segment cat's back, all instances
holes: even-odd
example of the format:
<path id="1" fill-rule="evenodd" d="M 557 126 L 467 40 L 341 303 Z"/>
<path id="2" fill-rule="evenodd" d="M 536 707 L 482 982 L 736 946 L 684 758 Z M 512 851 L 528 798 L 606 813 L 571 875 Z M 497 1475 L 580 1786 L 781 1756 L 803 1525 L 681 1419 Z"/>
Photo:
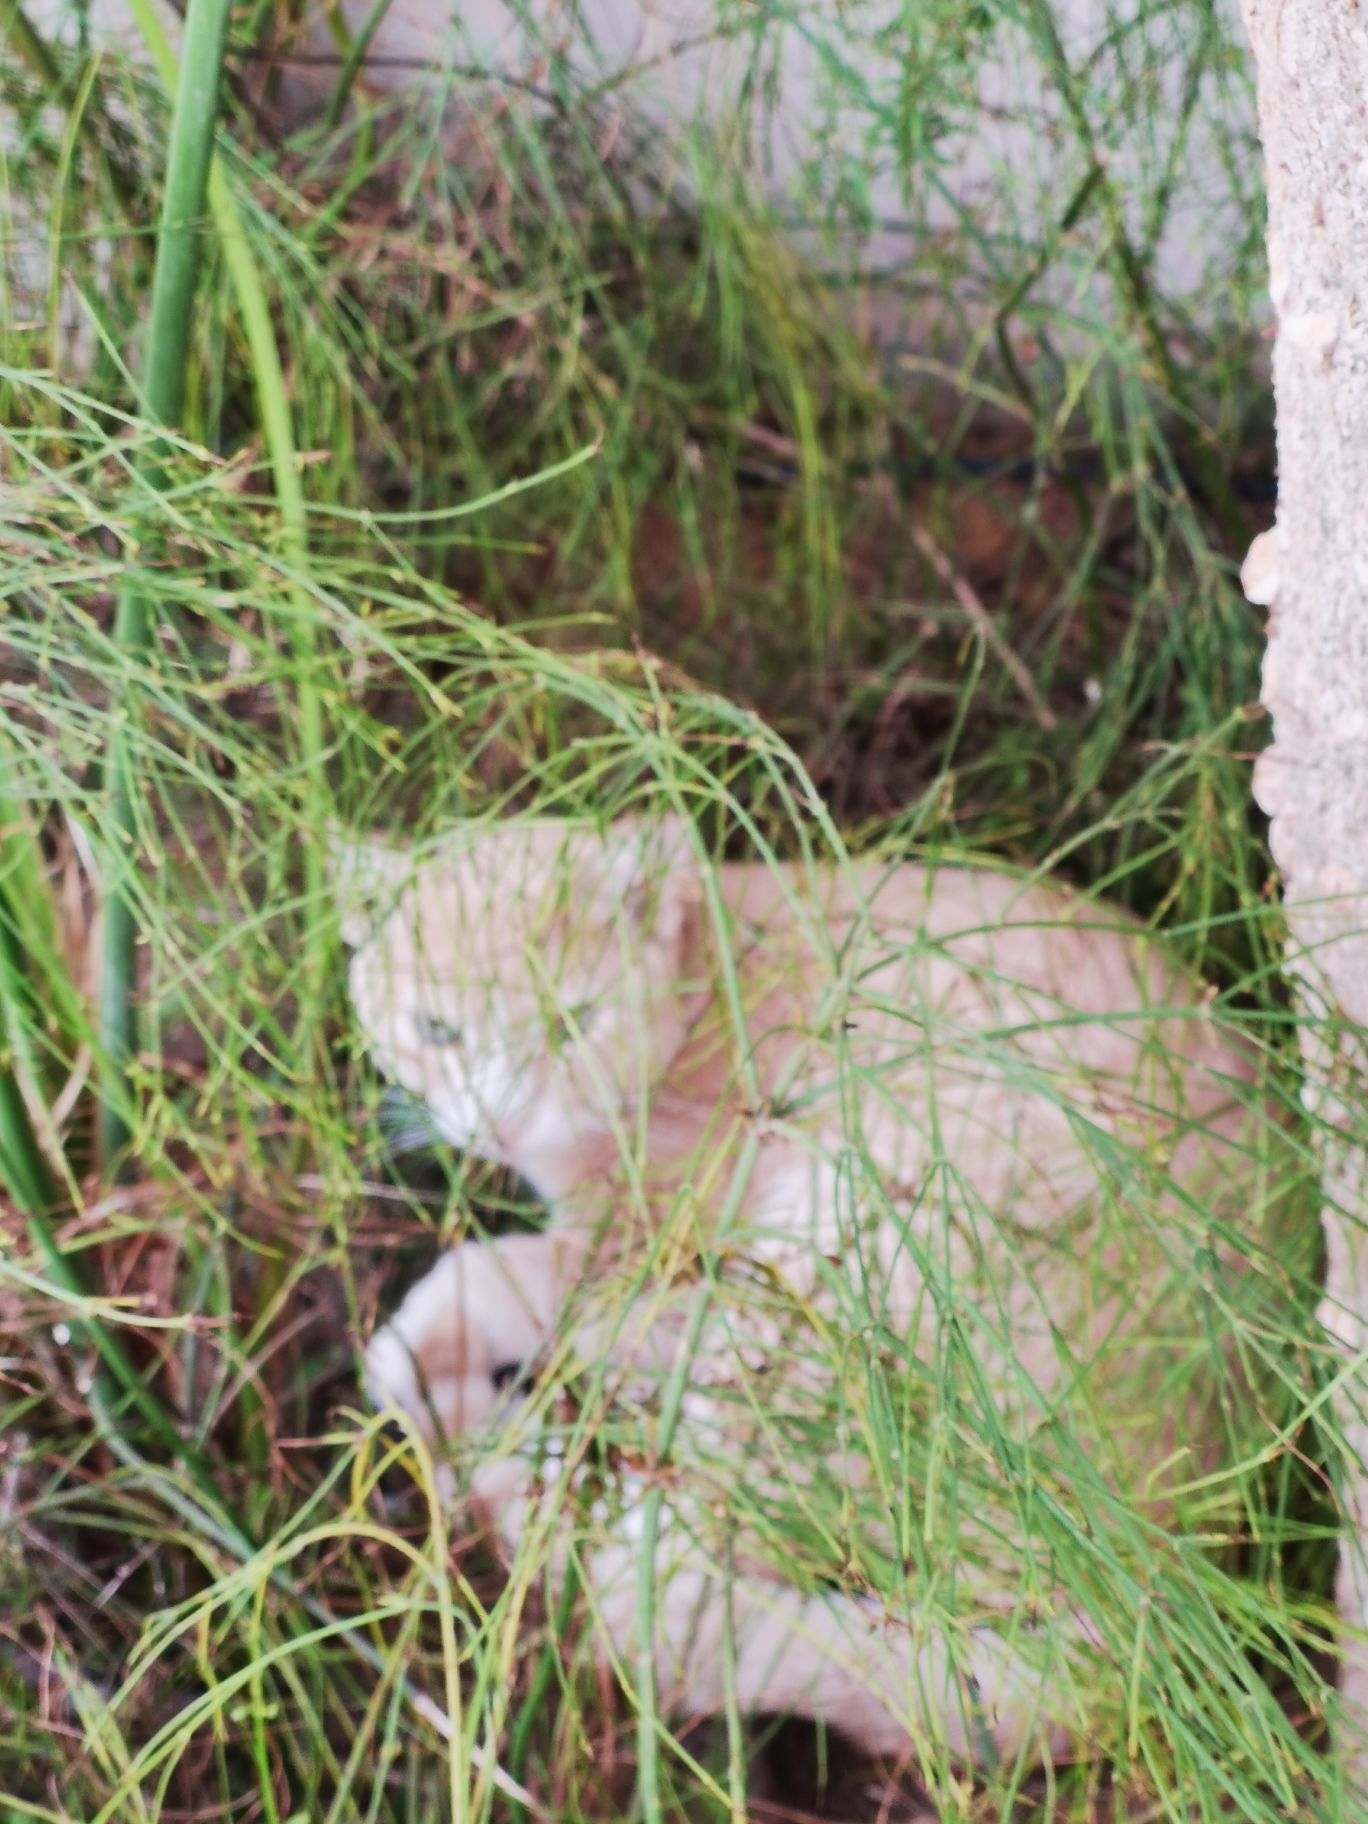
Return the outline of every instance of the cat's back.
<path id="1" fill-rule="evenodd" d="M 1015 1000 L 1039 1010 L 1050 1001 L 1086 1023 L 1096 1016 L 1190 1014 L 1207 998 L 1201 984 L 1177 962 L 1167 945 L 1121 908 L 1003 870 L 971 866 L 894 862 L 817 869 L 795 864 L 727 864 L 717 871 L 721 899 L 730 920 L 732 948 L 743 969 L 762 970 L 785 958 L 805 1000 L 822 993 L 833 978 L 845 976 L 858 994 L 875 999 L 897 980 L 920 989 L 931 1006 L 963 1014 L 973 1003 L 1006 1014 Z"/>
<path id="2" fill-rule="evenodd" d="M 887 1182 L 914 1184 L 949 1157 L 982 1201 L 1054 1211 L 1085 1195 L 1099 1168 L 1088 1134 L 1109 1135 L 1172 1155 L 1181 1176 L 1209 1159 L 1213 1142 L 1240 1144 L 1251 1113 L 1251 1058 L 1168 948 L 1122 910 L 1002 869 L 902 861 L 819 867 L 758 862 L 722 864 L 700 890 L 675 990 L 685 1038 L 652 1095 L 649 1152 L 659 1176 L 673 1183 L 678 1161 L 725 1156 L 760 1113 L 766 1138 L 754 1200 L 766 1207 L 813 1201 L 812 1171 L 827 1191 L 855 1139 Z"/>

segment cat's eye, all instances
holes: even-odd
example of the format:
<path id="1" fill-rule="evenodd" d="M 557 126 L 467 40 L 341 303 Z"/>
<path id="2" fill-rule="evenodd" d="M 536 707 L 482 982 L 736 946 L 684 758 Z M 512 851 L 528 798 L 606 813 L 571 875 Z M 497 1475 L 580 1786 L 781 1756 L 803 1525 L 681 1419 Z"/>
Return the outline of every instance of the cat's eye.
<path id="1" fill-rule="evenodd" d="M 417 1022 L 419 1036 L 423 1043 L 441 1047 L 447 1047 L 459 1045 L 462 1036 L 460 1028 L 440 1019 L 422 1015 Z"/>
<path id="2" fill-rule="evenodd" d="M 524 1365 L 516 1361 L 510 1361 L 495 1366 L 491 1372 L 491 1379 L 496 1392 L 502 1392 L 521 1381 L 524 1371 Z"/>

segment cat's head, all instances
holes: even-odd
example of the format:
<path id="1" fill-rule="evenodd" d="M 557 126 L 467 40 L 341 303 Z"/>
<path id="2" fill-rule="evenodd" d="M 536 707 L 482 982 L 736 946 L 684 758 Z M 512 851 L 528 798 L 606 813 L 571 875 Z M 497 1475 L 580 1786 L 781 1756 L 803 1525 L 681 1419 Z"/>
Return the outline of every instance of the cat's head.
<path id="1" fill-rule="evenodd" d="M 333 872 L 344 938 L 353 949 L 348 980 L 362 1038 L 383 1073 L 424 1103 L 443 1139 L 515 1168 L 545 1195 L 560 1194 L 560 1163 L 618 1128 L 623 1116 L 649 1096 L 684 1042 L 687 1016 L 685 974 L 697 944 L 698 874 L 684 826 L 626 821 L 601 830 L 549 819 L 460 827 L 420 853 L 374 841 L 333 845 Z"/>

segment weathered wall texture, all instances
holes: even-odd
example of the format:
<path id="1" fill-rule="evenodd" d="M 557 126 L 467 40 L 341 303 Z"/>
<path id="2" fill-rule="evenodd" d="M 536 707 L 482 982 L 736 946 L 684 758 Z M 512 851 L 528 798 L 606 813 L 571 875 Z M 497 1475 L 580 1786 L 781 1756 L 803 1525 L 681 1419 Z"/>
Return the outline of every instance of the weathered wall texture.
<path id="1" fill-rule="evenodd" d="M 1339 1592 L 1346 1623 L 1345 1733 L 1357 1732 L 1359 1765 L 1368 1774 L 1368 1639 L 1353 1636 L 1368 1625 L 1368 1471 L 1368 1232 L 1364 1229 L 1368 1103 L 1360 1078 L 1368 1026 L 1368 7 L 1359 0 L 1242 0 L 1257 65 L 1259 118 L 1267 165 L 1271 294 L 1277 321 L 1274 362 L 1279 462 L 1277 527 L 1252 549 L 1244 574 L 1248 593 L 1271 608 L 1263 697 L 1273 719 L 1274 744 L 1256 770 L 1255 794 L 1272 819 L 1273 850 L 1284 877 L 1292 937 L 1292 961 L 1303 987 L 1304 1040 L 1314 1108 L 1335 1122 L 1339 1136 L 1327 1146 L 1325 1182 L 1328 1271 L 1323 1318 L 1346 1352 L 1338 1419 L 1357 1462 L 1345 1465 L 1345 1499 L 1360 1545 L 1344 1549 Z"/>
<path id="2" fill-rule="evenodd" d="M 755 181 L 798 226 L 797 239 L 811 251 L 822 245 L 800 226 L 823 219 L 822 198 L 846 160 L 863 173 L 873 228 L 840 251 L 881 266 L 907 259 L 923 241 L 901 227 L 909 213 L 895 147 L 875 130 L 878 111 L 901 107 L 907 50 L 915 39 L 903 0 L 866 0 L 845 12 L 821 0 L 763 14 L 763 31 L 735 29 L 747 16 L 730 0 L 425 0 L 392 0 L 370 45 L 366 74 L 373 89 L 412 89 L 431 97 L 469 98 L 471 68 L 537 79 L 549 47 L 564 57 L 586 89 L 603 87 L 605 115 L 621 110 L 645 128 L 661 170 L 687 188 L 690 158 L 678 154 L 682 126 L 730 124 L 745 92 L 753 97 L 745 155 Z M 1112 102 L 1094 111 L 1119 123 L 1099 141 L 1137 232 L 1172 156 L 1181 178 L 1155 263 L 1161 290 L 1184 298 L 1200 322 L 1223 307 L 1222 262 L 1248 216 L 1239 146 L 1227 157 L 1226 137 L 1246 135 L 1252 123 L 1249 91 L 1237 67 L 1221 80 L 1209 69 L 1189 120 L 1182 104 L 1204 11 L 1199 0 L 1052 0 L 1051 13 L 1073 67 L 1088 70 L 1087 88 Z M 1005 8 L 986 49 L 966 26 L 980 107 L 965 116 L 951 139 L 942 197 L 924 201 L 924 220 L 953 230 L 960 210 L 972 211 L 988 230 L 1028 245 L 1059 214 L 1085 169 L 1055 88 L 1024 31 Z M 323 22 L 324 0 L 305 0 L 296 51 L 335 60 L 329 70 L 292 66 L 281 96 L 303 109 L 332 87 L 337 54 Z M 136 50 L 140 41 L 127 0 L 87 0 L 91 33 Z M 81 0 L 26 0 L 26 13 L 45 35 L 75 39 Z M 1234 36 L 1234 0 L 1212 0 L 1206 28 L 1220 42 Z M 340 16 L 357 32 L 373 12 L 373 0 L 340 0 Z M 1076 272 L 1059 280 L 1065 297 L 1080 283 Z"/>

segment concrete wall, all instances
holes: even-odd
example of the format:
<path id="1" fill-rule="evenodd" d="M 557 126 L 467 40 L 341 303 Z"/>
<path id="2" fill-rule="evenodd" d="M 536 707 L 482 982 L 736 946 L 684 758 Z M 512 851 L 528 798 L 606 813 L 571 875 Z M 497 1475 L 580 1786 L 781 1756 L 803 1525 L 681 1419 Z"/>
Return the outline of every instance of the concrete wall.
<path id="1" fill-rule="evenodd" d="M 785 218 L 795 239 L 824 260 L 886 267 L 908 261 L 930 232 L 960 233 L 964 213 L 1003 245 L 1001 272 L 1016 274 L 1087 174 L 1093 152 L 1115 189 L 1129 233 L 1143 239 L 1147 209 L 1162 185 L 1171 181 L 1176 201 L 1157 249 L 1156 271 L 1163 292 L 1187 298 L 1199 323 L 1225 308 L 1232 263 L 1260 243 L 1261 209 L 1252 101 L 1231 0 L 1054 0 L 1053 17 L 1098 137 L 1090 151 L 1081 145 L 1064 90 L 1041 57 L 1041 19 L 1049 12 L 1034 0 L 996 0 L 977 9 L 922 0 L 795 0 L 765 10 L 753 0 L 529 0 L 517 9 L 501 0 L 394 0 L 371 44 L 366 80 L 373 92 L 411 90 L 417 104 L 459 110 L 492 91 L 471 80 L 472 68 L 542 86 L 560 77 L 597 90 L 605 144 L 625 129 L 641 132 L 657 165 L 687 190 L 697 134 L 730 131 L 733 154 Z M 1094 319 L 1108 310 L 1108 285 L 1089 276 L 1105 244 L 1106 197 L 1097 191 L 1067 247 L 1054 249 L 1040 294 Z M 967 109 L 935 82 L 920 91 L 932 32 L 941 55 L 953 38 L 963 47 L 977 104 Z M 956 125 L 940 147 L 941 164 L 914 156 L 911 184 L 898 132 L 940 107 Z M 304 114 L 331 83 L 333 71 L 286 59 L 284 96 L 291 115 Z M 856 170 L 865 189 L 866 215 L 834 237 L 822 233 L 844 170 Z M 138 41 L 125 0 L 90 0 L 93 32 L 128 46 Z M 77 32 L 72 0 L 31 0 L 30 15 L 46 32 Z M 284 48 L 295 59 L 336 56 L 319 8 L 311 26 Z M 348 27 L 360 30 L 372 0 L 341 0 Z M 501 88 L 501 97 L 535 107 L 523 88 Z"/>

